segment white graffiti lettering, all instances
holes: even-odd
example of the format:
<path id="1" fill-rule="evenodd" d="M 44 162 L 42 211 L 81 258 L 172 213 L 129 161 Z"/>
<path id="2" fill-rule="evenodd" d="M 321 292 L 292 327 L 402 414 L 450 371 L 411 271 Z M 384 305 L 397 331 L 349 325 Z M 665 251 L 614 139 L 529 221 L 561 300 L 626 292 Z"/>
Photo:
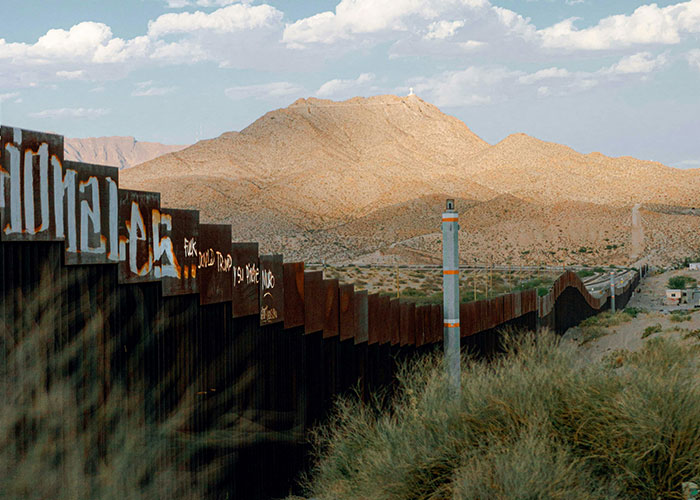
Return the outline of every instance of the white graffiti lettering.
<path id="1" fill-rule="evenodd" d="M 172 217 L 166 214 L 162 214 L 159 210 L 153 208 L 152 215 L 153 251 L 155 264 L 154 267 L 154 273 L 156 278 L 166 277 L 177 278 L 181 278 L 181 270 L 176 258 L 172 241 L 169 234 L 172 230 Z M 165 227 L 166 234 L 161 238 L 160 231 L 161 226 Z"/>
<path id="2" fill-rule="evenodd" d="M 197 242 L 195 238 L 189 239 L 184 237 L 184 248 L 186 257 L 196 257 L 198 254 L 196 247 Z"/>

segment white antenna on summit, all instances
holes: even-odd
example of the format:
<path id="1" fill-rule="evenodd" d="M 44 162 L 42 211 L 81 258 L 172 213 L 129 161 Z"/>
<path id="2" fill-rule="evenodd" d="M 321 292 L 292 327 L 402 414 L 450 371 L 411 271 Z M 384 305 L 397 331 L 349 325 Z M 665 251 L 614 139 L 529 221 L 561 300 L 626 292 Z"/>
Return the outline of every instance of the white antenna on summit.
<path id="1" fill-rule="evenodd" d="M 410 87 L 409 90 L 409 96 L 414 95 L 413 87 Z"/>

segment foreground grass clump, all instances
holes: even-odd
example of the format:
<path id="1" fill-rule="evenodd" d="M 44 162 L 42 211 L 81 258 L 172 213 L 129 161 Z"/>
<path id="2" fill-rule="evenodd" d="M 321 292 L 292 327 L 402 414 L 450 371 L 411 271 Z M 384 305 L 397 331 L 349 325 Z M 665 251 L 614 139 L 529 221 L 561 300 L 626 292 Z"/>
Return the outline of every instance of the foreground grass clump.
<path id="1" fill-rule="evenodd" d="M 460 401 L 450 400 L 439 358 L 429 357 L 404 365 L 390 411 L 378 411 L 349 398 L 338 403 L 333 421 L 316 432 L 315 441 L 317 461 L 306 482 L 308 496 L 326 499 L 586 499 L 630 498 L 651 500 L 681 498 L 681 483 L 697 477 L 700 472 L 700 379 L 697 368 L 698 348 L 663 339 L 650 341 L 641 352 L 620 354 L 615 363 L 582 364 L 574 352 L 561 349 L 550 333 L 536 338 L 528 334 L 519 341 L 508 341 L 506 354 L 489 364 L 464 359 Z"/>

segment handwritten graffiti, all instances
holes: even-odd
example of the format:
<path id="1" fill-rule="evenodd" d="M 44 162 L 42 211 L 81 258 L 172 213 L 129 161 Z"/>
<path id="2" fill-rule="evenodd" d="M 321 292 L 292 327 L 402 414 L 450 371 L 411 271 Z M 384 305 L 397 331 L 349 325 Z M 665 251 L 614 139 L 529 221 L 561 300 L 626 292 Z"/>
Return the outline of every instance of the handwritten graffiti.
<path id="1" fill-rule="evenodd" d="M 261 272 L 261 284 L 263 293 L 263 297 L 270 296 L 272 295 L 270 289 L 274 288 L 275 284 L 275 277 L 272 271 L 263 269 Z"/>
<path id="2" fill-rule="evenodd" d="M 63 141 L 60 136 L 26 131 L 16 128 L 2 127 L 2 164 L 0 168 L 0 208 L 2 212 L 1 236 L 3 240 L 29 241 L 35 240 L 65 241 L 66 265 L 117 262 L 119 258 L 118 235 L 118 197 L 116 168 L 67 161 L 63 163 Z"/>
<path id="3" fill-rule="evenodd" d="M 259 257 L 260 267 L 260 281 L 259 285 L 260 289 L 259 295 L 260 305 L 260 318 L 261 324 L 265 324 L 276 323 L 284 320 L 284 283 L 281 278 L 283 275 L 282 255 L 264 255 Z"/>
<path id="4" fill-rule="evenodd" d="M 182 275 L 182 270 L 175 255 L 174 245 L 170 235 L 172 231 L 172 217 L 157 210 L 153 209 L 152 214 L 153 251 L 155 264 L 154 266 L 155 278 L 161 278 L 165 276 L 180 279 Z M 164 234 L 161 238 L 161 224 L 164 230 Z"/>
<path id="5" fill-rule="evenodd" d="M 199 227 L 198 256 L 200 300 L 201 305 L 228 301 L 232 299 L 233 279 L 232 275 L 234 266 L 231 251 L 232 246 L 231 237 L 231 227 L 227 225 L 207 224 L 201 224 Z"/>
<path id="6" fill-rule="evenodd" d="M 278 313 L 276 309 L 266 305 L 261 308 L 260 313 L 260 319 L 262 324 L 266 323 L 273 322 L 278 319 Z"/>
<path id="7" fill-rule="evenodd" d="M 184 251 L 186 257 L 196 257 L 198 254 L 196 248 L 196 244 L 197 242 L 195 238 L 184 238 Z"/>
<path id="8" fill-rule="evenodd" d="M 239 266 L 235 266 L 233 270 L 234 274 L 234 287 L 242 285 L 255 285 L 259 284 L 260 274 L 259 267 L 253 263 L 245 264 L 245 267 Z"/>

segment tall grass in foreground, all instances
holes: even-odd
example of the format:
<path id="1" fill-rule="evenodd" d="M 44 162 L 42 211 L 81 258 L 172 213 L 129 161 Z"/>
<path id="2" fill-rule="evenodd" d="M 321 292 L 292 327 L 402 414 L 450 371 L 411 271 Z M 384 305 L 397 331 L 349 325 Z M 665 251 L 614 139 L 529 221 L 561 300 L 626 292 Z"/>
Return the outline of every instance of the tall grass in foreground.
<path id="1" fill-rule="evenodd" d="M 390 412 L 382 413 L 349 398 L 338 402 L 333 421 L 315 431 L 316 464 L 305 482 L 308 495 L 323 499 L 510 499 L 682 499 L 681 483 L 700 475 L 700 377 L 698 373 L 698 345 L 688 346 L 671 340 L 653 339 L 639 353 L 627 353 L 596 364 L 582 364 L 574 352 L 560 347 L 553 335 L 546 333 L 535 338 L 531 333 L 506 342 L 507 354 L 489 364 L 464 359 L 460 402 L 449 399 L 439 355 L 404 365 L 399 378 L 399 387 Z"/>
<path id="2" fill-rule="evenodd" d="M 54 296 L 65 292 L 68 286 L 84 286 L 77 270 L 75 280 L 65 287 L 44 278 L 30 296 L 22 296 L 21 290 L 4 299 L 0 346 L 0 499 L 120 499 L 200 498 L 201 491 L 185 465 L 188 458 L 186 442 L 180 430 L 186 426 L 190 413 L 185 401 L 159 424 L 146 422 L 143 407 L 144 394 L 157 389 L 133 383 L 128 387 L 123 381 L 113 381 L 108 389 L 103 385 L 106 374 L 100 372 L 99 356 L 113 357 L 116 346 L 101 333 L 105 311 L 93 312 L 92 317 L 71 339 L 57 334 L 57 324 L 68 319 L 60 317 L 52 306 Z M 24 305 L 15 319 L 11 312 L 15 301 Z M 100 348 L 100 341 L 108 344 Z"/>
<path id="3" fill-rule="evenodd" d="M 47 269 L 31 291 L 16 290 L 0 300 L 0 499 L 92 500 L 232 498 L 219 485 L 235 464 L 235 451 L 260 443 L 273 443 L 287 439 L 299 440 L 298 435 L 284 436 L 274 431 L 275 415 L 252 407 L 245 401 L 236 404 L 237 396 L 250 392 L 261 368 L 252 362 L 229 384 L 208 400 L 219 416 L 211 417 L 197 392 L 207 384 L 205 367 L 197 367 L 199 375 L 188 375 L 181 387 L 175 383 L 184 375 L 173 368 L 155 382 L 143 372 L 152 362 L 159 325 L 165 328 L 173 312 L 164 307 L 150 325 L 136 323 L 139 338 L 129 339 L 122 331 L 105 332 L 106 317 L 119 313 L 109 308 L 89 310 L 91 289 L 84 268 L 74 268 L 64 284 L 54 281 Z M 69 292 L 77 297 L 74 307 L 82 307 L 79 323 L 57 305 L 56 297 Z M 123 328 L 132 327 L 143 315 L 138 310 L 119 321 Z M 233 346 L 244 352 L 243 346 Z"/>

